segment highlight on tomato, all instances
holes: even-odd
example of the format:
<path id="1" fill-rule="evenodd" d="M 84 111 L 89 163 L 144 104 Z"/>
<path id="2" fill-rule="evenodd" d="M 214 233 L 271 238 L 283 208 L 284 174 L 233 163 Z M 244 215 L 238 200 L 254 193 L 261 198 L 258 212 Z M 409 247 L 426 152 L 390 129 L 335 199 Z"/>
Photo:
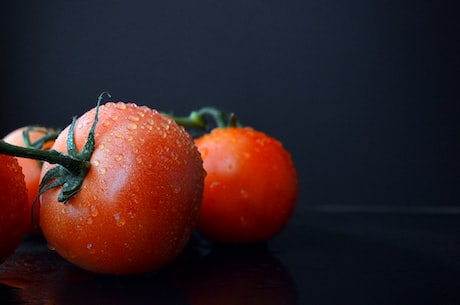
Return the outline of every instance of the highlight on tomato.
<path id="1" fill-rule="evenodd" d="M 50 148 L 59 133 L 59 131 L 52 128 L 48 128 L 38 125 L 31 125 L 18 128 L 12 131 L 5 136 L 3 140 L 8 143 L 20 146 L 46 150 Z M 22 169 L 28 194 L 28 202 L 31 209 L 38 193 L 42 164 L 41 160 L 37 160 L 21 157 L 17 157 L 18 162 Z M 38 235 L 42 233 L 39 227 L 39 207 L 34 205 L 33 220 L 30 217 L 29 225 L 27 233 Z"/>
<path id="2" fill-rule="evenodd" d="M 130 103 L 109 101 L 100 106 L 102 99 L 110 94 L 104 92 L 99 96 L 97 106 L 74 120 L 61 132 L 50 150 L 46 151 L 15 146 L 0 142 L 0 152 L 20 156 L 33 157 L 44 161 L 40 186 L 40 225 L 48 245 L 66 259 L 80 267 L 97 273 L 116 274 L 130 274 L 147 272 L 161 268 L 172 261 L 184 248 L 193 231 L 201 203 L 205 173 L 200 155 L 190 135 L 172 119 L 150 108 Z"/>
<path id="3" fill-rule="evenodd" d="M 241 126 L 232 114 L 227 123 L 225 113 L 213 108 L 206 107 L 198 111 L 194 111 L 187 117 L 175 117 L 176 122 L 190 129 L 197 129 L 206 130 L 211 124 L 215 124 L 211 131 L 197 137 L 195 142 L 203 160 L 203 165 L 207 173 L 205 180 L 203 199 L 197 224 L 197 230 L 210 240 L 218 243 L 233 244 L 255 243 L 266 241 L 280 232 L 288 222 L 294 210 L 296 204 L 298 191 L 298 183 L 296 171 L 289 152 L 285 149 L 280 141 L 264 133 L 249 127 Z M 209 116 L 214 122 L 208 123 Z"/>
<path id="4" fill-rule="evenodd" d="M 0 263 L 3 263 L 14 251 L 18 246 L 24 235 L 26 233 L 28 222 L 30 218 L 30 210 L 27 203 L 27 192 L 24 180 L 24 176 L 16 158 L 9 156 L 0 154 Z"/>

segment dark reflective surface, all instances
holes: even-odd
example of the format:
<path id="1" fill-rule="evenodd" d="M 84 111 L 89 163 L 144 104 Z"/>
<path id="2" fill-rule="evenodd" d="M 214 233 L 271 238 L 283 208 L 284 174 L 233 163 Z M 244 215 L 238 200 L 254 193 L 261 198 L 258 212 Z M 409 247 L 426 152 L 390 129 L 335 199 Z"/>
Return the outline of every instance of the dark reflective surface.
<path id="1" fill-rule="evenodd" d="M 0 267 L 0 304 L 228 304 L 438 304 L 447 305 L 460 304 L 460 215 L 454 211 L 447 213 L 419 213 L 412 211 L 357 211 L 303 211 L 296 214 L 287 228 L 278 236 L 266 243 L 252 246 L 230 247 L 212 245 L 198 236 L 194 236 L 186 249 L 176 261 L 162 270 L 135 276 L 113 276 L 92 274 L 73 266 L 48 249 L 43 239 L 35 238 L 26 238 L 16 253 Z"/>

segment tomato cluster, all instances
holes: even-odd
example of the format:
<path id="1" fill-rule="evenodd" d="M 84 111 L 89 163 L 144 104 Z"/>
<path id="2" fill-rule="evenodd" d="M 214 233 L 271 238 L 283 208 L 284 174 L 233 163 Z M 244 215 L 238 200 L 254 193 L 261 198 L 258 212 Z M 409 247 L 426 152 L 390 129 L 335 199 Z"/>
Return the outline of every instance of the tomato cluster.
<path id="1" fill-rule="evenodd" d="M 77 266 L 98 273 L 121 274 L 141 273 L 161 268 L 176 258 L 186 245 L 195 229 L 212 242 L 230 244 L 253 243 L 267 240 L 276 234 L 285 226 L 294 210 L 297 194 L 297 175 L 290 155 L 276 139 L 251 128 L 238 126 L 233 116 L 225 124 L 222 114 L 215 110 L 211 112 L 217 124 L 211 132 L 205 117 L 210 111 L 192 112 L 188 118 L 173 117 L 145 106 L 122 102 L 110 102 L 100 105 L 104 92 L 99 98 L 97 106 L 72 121 L 70 125 L 59 131 L 36 126 L 19 128 L 0 141 L 1 204 L 0 209 L 0 258 L 5 259 L 17 246 L 25 233 L 42 234 L 52 249 Z M 193 138 L 190 128 L 205 130 L 204 134 Z"/>

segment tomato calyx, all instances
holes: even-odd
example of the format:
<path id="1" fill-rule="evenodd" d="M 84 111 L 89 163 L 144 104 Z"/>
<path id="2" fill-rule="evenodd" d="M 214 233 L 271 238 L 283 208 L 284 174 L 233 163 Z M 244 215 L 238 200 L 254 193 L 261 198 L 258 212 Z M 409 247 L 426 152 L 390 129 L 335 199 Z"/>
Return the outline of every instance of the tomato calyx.
<path id="1" fill-rule="evenodd" d="M 81 151 L 77 151 L 74 140 L 74 129 L 76 121 L 76 117 L 74 117 L 69 127 L 69 131 L 66 141 L 68 154 L 61 153 L 53 149 L 47 150 L 36 148 L 32 145 L 29 147 L 22 147 L 10 144 L 0 139 L 0 153 L 13 156 L 34 159 L 57 165 L 46 172 L 43 177 L 39 185 L 39 190 L 34 202 L 35 203 L 40 195 L 49 190 L 56 187 L 61 186 L 61 190 L 58 196 L 58 201 L 65 203 L 77 193 L 79 192 L 82 183 L 86 175 L 90 168 L 90 158 L 94 149 L 95 143 L 94 136 L 95 130 L 98 120 L 98 113 L 99 107 L 104 95 L 111 97 L 108 92 L 104 92 L 99 95 L 96 107 L 95 117 L 85 143 Z M 46 134 L 41 140 L 46 141 L 48 136 Z M 33 142 L 38 144 L 41 142 Z"/>
<path id="2" fill-rule="evenodd" d="M 241 123 L 237 119 L 234 113 L 228 114 L 214 107 L 204 107 L 198 110 L 191 111 L 188 116 L 175 116 L 171 114 L 165 114 L 174 119 L 176 123 L 182 126 L 187 129 L 197 131 L 206 132 L 214 128 L 242 127 Z"/>
<path id="3" fill-rule="evenodd" d="M 25 128 L 22 132 L 22 140 L 25 147 L 33 148 L 38 149 L 43 149 L 44 145 L 48 142 L 53 141 L 57 138 L 61 130 L 57 129 L 49 128 L 38 125 L 30 125 Z M 30 134 L 32 132 L 44 134 L 41 137 L 32 142 Z M 39 168 L 42 168 L 43 160 L 36 160 Z"/>
<path id="4" fill-rule="evenodd" d="M 37 125 L 30 125 L 25 128 L 22 132 L 22 139 L 25 146 L 26 147 L 41 149 L 44 145 L 47 142 L 55 140 L 58 136 L 60 132 L 59 128 L 58 130 Z M 44 135 L 32 142 L 30 136 L 31 131 L 32 132 L 37 132 L 42 134 Z"/>

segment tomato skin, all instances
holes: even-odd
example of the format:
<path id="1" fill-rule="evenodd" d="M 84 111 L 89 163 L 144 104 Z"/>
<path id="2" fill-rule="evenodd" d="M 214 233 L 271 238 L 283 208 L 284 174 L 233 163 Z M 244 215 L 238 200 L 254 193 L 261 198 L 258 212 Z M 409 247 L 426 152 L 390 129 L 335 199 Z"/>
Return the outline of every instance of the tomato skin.
<path id="1" fill-rule="evenodd" d="M 21 167 L 20 167 L 16 158 L 4 155 L 0 155 L 0 264 L 16 249 L 19 244 L 26 231 L 30 215 L 30 210 L 27 204 L 27 192 Z"/>
<path id="2" fill-rule="evenodd" d="M 18 157 L 16 157 L 20 166 L 21 166 L 25 181 L 28 194 L 28 201 L 30 209 L 32 209 L 33 203 L 37 195 L 41 172 L 41 168 L 38 161 L 33 159 Z M 28 127 L 21 127 L 12 131 L 4 137 L 4 141 L 11 144 L 23 147 L 27 146 L 26 145 L 23 140 L 23 131 Z M 39 227 L 39 211 L 38 206 L 34 206 L 34 221 L 29 223 L 28 233 L 36 235 L 40 235 L 41 231 Z M 33 142 L 43 136 L 44 132 L 34 131 L 29 132 L 30 141 Z M 55 141 L 47 141 L 41 149 L 49 149 Z"/>
<path id="3" fill-rule="evenodd" d="M 197 230 L 210 240 L 221 243 L 252 243 L 266 240 L 274 236 L 285 226 L 294 210 L 297 198 L 298 186 L 296 171 L 290 156 L 279 141 L 249 127 L 241 128 L 232 127 L 228 128 L 217 128 L 194 141 L 201 154 L 206 172 L 203 200 L 197 224 Z"/>
<path id="4" fill-rule="evenodd" d="M 85 269 L 100 273 L 122 274 L 141 273 L 160 268 L 173 260 L 185 246 L 190 237 L 198 214 L 202 196 L 204 173 L 200 156 L 189 134 L 172 120 L 145 106 L 141 107 L 131 104 L 110 102 L 99 107 L 99 121 L 95 130 L 95 148 L 90 160 L 92 166 L 84 180 L 80 191 L 65 204 L 57 201 L 58 194 L 60 187 L 42 193 L 40 215 L 41 227 L 51 249 L 55 249 L 64 258 Z M 95 110 L 92 109 L 76 120 L 74 137 L 77 150 L 81 150 L 94 119 Z M 56 140 L 53 149 L 66 153 L 67 126 Z M 53 166 L 44 162 L 42 175 Z"/>

